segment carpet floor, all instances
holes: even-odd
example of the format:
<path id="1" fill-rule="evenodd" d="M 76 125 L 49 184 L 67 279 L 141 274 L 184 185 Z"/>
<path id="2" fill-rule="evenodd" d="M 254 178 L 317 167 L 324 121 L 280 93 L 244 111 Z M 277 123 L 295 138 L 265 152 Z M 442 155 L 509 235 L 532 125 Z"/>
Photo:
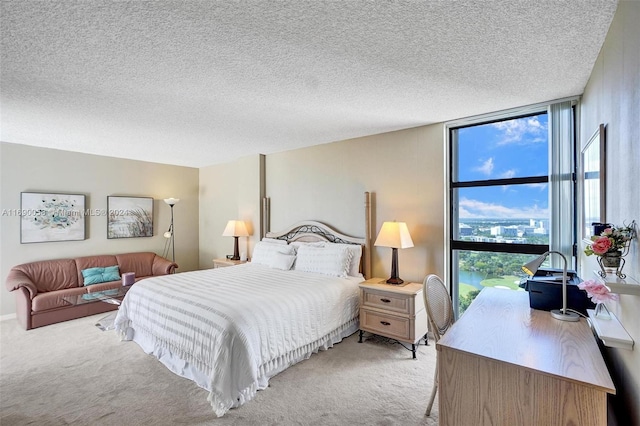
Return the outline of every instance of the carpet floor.
<path id="1" fill-rule="evenodd" d="M 269 387 L 243 406 L 230 410 L 223 418 L 216 418 L 207 399 L 208 392 L 191 382 L 172 373 L 153 357 L 145 354 L 135 342 L 121 342 L 114 331 L 101 331 L 93 325 L 103 314 L 26 331 L 22 330 L 15 320 L 0 321 L 0 424 L 4 426 L 25 425 L 358 425 L 437 425 L 437 397 L 431 417 L 425 417 L 424 413 L 433 382 L 436 355 L 434 344 L 420 346 L 415 361 L 406 349 L 385 339 L 365 333 L 365 341 L 359 345 L 357 332 L 331 348 L 293 366 L 271 379 Z"/>

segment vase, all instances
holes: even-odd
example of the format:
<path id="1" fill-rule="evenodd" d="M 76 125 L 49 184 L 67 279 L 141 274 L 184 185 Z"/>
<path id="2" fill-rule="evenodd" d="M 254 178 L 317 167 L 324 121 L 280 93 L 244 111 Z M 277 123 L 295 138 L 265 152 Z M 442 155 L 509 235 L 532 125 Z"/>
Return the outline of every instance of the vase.
<path id="1" fill-rule="evenodd" d="M 624 257 L 622 255 L 622 251 L 617 251 L 615 252 L 608 252 L 601 256 L 598 256 L 597 260 L 600 266 L 601 270 L 599 273 L 600 276 L 604 278 L 610 273 L 614 274 L 623 280 L 627 276 L 621 272 L 623 268 L 625 263 Z"/>
<path id="2" fill-rule="evenodd" d="M 596 305 L 595 310 L 595 316 L 600 319 L 604 319 L 607 320 L 611 319 L 610 313 L 608 309 L 604 303 L 600 302 L 599 301 Z"/>
<path id="3" fill-rule="evenodd" d="M 615 251 L 617 252 L 605 253 L 602 257 L 602 262 L 604 267 L 613 268 L 618 268 L 620 265 L 622 258 L 621 254 L 622 255 L 621 251 Z"/>

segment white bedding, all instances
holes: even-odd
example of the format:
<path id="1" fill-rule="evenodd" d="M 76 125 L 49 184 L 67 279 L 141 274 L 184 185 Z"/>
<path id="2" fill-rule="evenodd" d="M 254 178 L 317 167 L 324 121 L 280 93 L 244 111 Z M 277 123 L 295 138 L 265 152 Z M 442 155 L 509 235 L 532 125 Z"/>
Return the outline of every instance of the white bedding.
<path id="1" fill-rule="evenodd" d="M 146 352 L 154 355 L 175 373 L 192 380 L 210 392 L 209 399 L 216 415 L 221 417 L 231 408 L 239 406 L 253 398 L 257 390 L 266 388 L 269 378 L 321 349 L 326 349 L 358 329 L 358 284 L 363 278 L 340 278 L 292 270 L 284 271 L 263 265 L 247 263 L 242 265 L 149 278 L 138 282 L 126 295 L 116 317 L 115 325 L 123 339 L 136 341 Z"/>

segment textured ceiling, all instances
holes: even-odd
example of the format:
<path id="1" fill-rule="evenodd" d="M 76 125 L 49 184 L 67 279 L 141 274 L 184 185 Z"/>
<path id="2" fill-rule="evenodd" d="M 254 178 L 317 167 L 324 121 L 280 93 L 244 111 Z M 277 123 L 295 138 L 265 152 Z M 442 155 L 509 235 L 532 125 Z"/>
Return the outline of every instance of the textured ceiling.
<path id="1" fill-rule="evenodd" d="M 231 161 L 247 155 L 270 153 L 417 126 L 581 94 L 589 76 L 617 6 L 614 0 L 560 1 L 556 0 L 374 1 L 59 1 L 1 0 L 1 141 L 195 167 Z"/>

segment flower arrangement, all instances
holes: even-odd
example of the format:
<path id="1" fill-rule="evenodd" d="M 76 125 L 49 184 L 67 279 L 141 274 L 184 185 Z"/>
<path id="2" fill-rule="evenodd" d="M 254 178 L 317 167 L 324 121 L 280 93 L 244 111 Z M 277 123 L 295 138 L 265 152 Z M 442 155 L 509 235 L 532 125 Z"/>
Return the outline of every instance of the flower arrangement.
<path id="1" fill-rule="evenodd" d="M 584 253 L 588 256 L 592 255 L 603 256 L 609 253 L 614 253 L 621 252 L 628 248 L 629 242 L 636 237 L 635 224 L 634 220 L 630 225 L 626 226 L 618 227 L 613 226 L 605 228 L 600 235 L 592 236 L 590 241 L 594 241 L 584 249 Z M 623 255 L 627 253 L 620 253 Z"/>
<path id="2" fill-rule="evenodd" d="M 592 302 L 597 303 L 601 303 L 608 300 L 618 300 L 618 295 L 611 293 L 609 288 L 605 285 L 599 282 L 592 280 L 588 280 L 582 282 L 577 285 L 579 289 L 585 290 Z"/>

